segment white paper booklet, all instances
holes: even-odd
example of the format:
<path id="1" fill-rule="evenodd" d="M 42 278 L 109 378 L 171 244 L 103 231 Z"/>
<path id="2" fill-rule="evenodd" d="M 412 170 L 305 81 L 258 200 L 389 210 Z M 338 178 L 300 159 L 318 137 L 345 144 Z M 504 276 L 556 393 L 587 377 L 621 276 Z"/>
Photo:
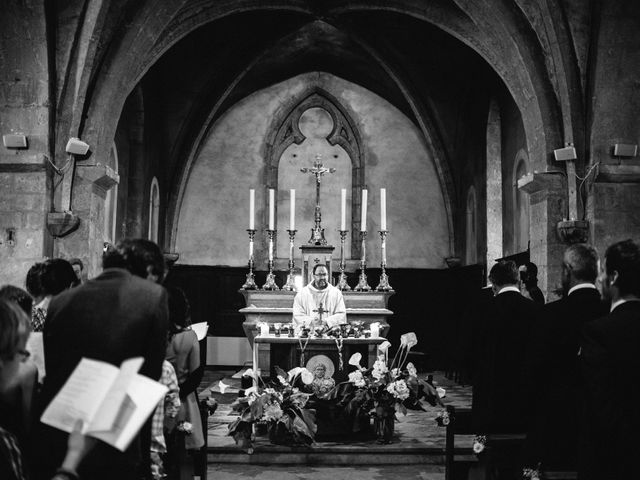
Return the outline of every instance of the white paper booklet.
<path id="1" fill-rule="evenodd" d="M 143 358 L 137 357 L 122 362 L 120 368 L 105 362 L 83 358 L 65 384 L 43 413 L 41 421 L 46 424 L 70 433 L 78 420 L 82 420 L 84 424 L 83 433 L 101 440 L 121 451 L 125 450 L 168 390 L 165 386 L 137 373 L 143 363 Z"/>
<path id="2" fill-rule="evenodd" d="M 196 333 L 198 341 L 200 341 L 205 338 L 206 335 L 209 327 L 207 322 L 201 322 L 199 323 L 193 324 L 191 325 L 191 329 Z"/>

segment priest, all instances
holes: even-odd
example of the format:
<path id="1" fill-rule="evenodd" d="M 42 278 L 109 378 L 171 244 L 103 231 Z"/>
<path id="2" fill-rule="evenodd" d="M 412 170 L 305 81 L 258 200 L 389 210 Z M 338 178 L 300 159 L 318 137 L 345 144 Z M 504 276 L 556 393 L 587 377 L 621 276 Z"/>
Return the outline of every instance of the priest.
<path id="1" fill-rule="evenodd" d="M 346 323 L 346 310 L 343 297 L 342 292 L 328 282 L 328 268 L 323 264 L 316 264 L 313 268 L 313 282 L 304 287 L 296 295 L 294 299 L 293 310 L 293 322 L 297 325 L 306 327 L 327 325 L 329 328 Z"/>

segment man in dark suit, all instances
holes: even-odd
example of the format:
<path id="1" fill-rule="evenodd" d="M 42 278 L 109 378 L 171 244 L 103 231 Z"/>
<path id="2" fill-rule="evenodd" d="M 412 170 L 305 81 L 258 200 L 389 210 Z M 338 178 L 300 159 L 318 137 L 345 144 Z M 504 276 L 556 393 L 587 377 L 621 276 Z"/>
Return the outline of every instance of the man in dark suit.
<path id="1" fill-rule="evenodd" d="M 532 381 L 533 403 L 533 421 L 527 436 L 527 455 L 530 466 L 535 467 L 540 462 L 545 470 L 575 470 L 577 466 L 577 450 L 584 393 L 578 357 L 581 327 L 587 322 L 606 314 L 595 284 L 598 273 L 598 256 L 595 248 L 582 244 L 575 244 L 566 249 L 563 260 L 562 275 L 563 298 L 544 306 L 532 333 L 529 362 L 531 372 L 526 376 Z"/>
<path id="2" fill-rule="evenodd" d="M 477 433 L 507 433 L 524 432 L 527 424 L 528 404 L 527 383 L 525 379 L 525 361 L 530 332 L 538 307 L 530 300 L 521 295 L 518 287 L 519 277 L 517 268 L 514 262 L 501 260 L 492 267 L 489 277 L 496 297 L 487 303 L 486 311 L 481 315 L 479 334 L 474 341 L 477 354 L 473 388 L 472 409 L 474 425 Z"/>
<path id="3" fill-rule="evenodd" d="M 586 451 L 581 463 L 580 478 L 612 480 L 638 478 L 637 443 L 640 427 L 640 383 L 637 376 L 640 371 L 640 356 L 637 351 L 640 344 L 640 247 L 630 239 L 610 246 L 605 253 L 604 267 L 600 275 L 603 297 L 611 299 L 610 314 L 584 325 L 581 352 L 581 358 L 586 384 L 587 415 L 586 420 L 587 434 Z"/>
<path id="4" fill-rule="evenodd" d="M 139 356 L 145 358 L 140 373 L 155 380 L 159 379 L 165 352 L 168 328 L 167 295 L 165 289 L 151 280 L 162 277 L 164 270 L 164 259 L 158 246 L 148 240 L 123 240 L 114 248 L 107 250 L 103 257 L 103 273 L 79 287 L 67 291 L 52 300 L 44 327 L 44 341 L 46 374 L 42 394 L 42 409 L 50 402 L 67 380 L 82 357 L 100 360 L 116 365 L 129 358 Z M 80 473 L 82 478 L 123 480 L 145 478 L 149 473 L 149 466 L 143 460 L 146 456 L 142 432 L 124 454 L 104 444 L 99 444 L 84 461 Z M 66 435 L 42 425 L 43 443 L 38 443 L 38 451 L 43 455 L 42 464 L 52 466 L 59 462 L 60 448 L 66 446 Z M 42 478 L 50 478 L 45 466 Z"/>

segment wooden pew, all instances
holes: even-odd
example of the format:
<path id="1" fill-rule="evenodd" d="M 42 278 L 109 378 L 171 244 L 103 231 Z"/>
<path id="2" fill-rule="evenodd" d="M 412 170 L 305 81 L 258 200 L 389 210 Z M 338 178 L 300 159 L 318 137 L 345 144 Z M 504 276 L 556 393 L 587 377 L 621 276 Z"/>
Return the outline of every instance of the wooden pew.
<path id="1" fill-rule="evenodd" d="M 447 406 L 446 408 L 449 415 L 449 423 L 446 428 L 445 439 L 445 480 L 454 480 L 467 477 L 468 471 L 471 466 L 478 463 L 478 459 L 473 452 L 471 445 L 464 447 L 455 447 L 455 439 L 457 435 L 473 435 L 471 408 L 456 408 L 452 406 Z"/>

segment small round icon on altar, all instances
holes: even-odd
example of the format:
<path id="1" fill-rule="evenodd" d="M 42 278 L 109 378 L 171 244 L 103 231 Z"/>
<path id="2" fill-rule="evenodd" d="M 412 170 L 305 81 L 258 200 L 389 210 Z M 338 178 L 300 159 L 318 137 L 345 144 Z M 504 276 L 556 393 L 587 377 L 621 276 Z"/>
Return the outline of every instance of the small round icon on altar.
<path id="1" fill-rule="evenodd" d="M 313 382 L 309 386 L 314 394 L 318 397 L 325 397 L 335 386 L 335 380 L 332 378 L 336 368 L 330 358 L 325 355 L 320 354 L 314 356 L 307 362 L 306 367 L 314 376 Z"/>

